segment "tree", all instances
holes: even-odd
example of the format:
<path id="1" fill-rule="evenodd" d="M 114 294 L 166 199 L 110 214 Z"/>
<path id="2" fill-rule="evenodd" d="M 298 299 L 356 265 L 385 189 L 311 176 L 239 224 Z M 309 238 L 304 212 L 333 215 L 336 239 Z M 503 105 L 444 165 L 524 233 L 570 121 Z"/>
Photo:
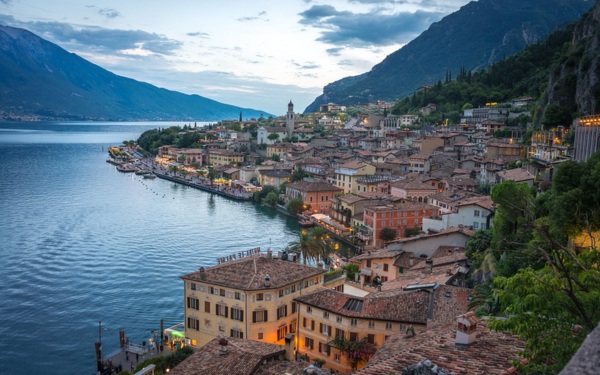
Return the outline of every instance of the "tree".
<path id="1" fill-rule="evenodd" d="M 267 194 L 264 200 L 264 203 L 269 206 L 271 207 L 275 207 L 278 202 L 279 198 L 277 193 L 273 191 Z"/>
<path id="2" fill-rule="evenodd" d="M 397 236 L 397 232 L 395 229 L 391 228 L 383 228 L 380 233 L 379 235 L 379 239 L 386 242 L 394 240 Z"/>
<path id="3" fill-rule="evenodd" d="M 299 233 L 299 237 L 297 241 L 290 242 L 288 245 L 290 250 L 295 252 L 299 252 L 304 264 L 307 264 L 308 260 L 315 259 L 317 252 L 311 237 L 309 233 L 303 230 Z"/>
<path id="4" fill-rule="evenodd" d="M 474 233 L 468 240 L 466 244 L 466 255 L 472 267 L 476 269 L 480 267 L 485 253 L 490 247 L 493 236 L 493 232 L 490 228 L 486 230 L 480 230 Z"/>
<path id="5" fill-rule="evenodd" d="M 216 172 L 215 168 L 211 166 L 211 167 L 208 168 L 208 172 L 207 176 L 209 179 L 212 187 L 213 183 L 213 182 L 216 177 Z"/>
<path id="6" fill-rule="evenodd" d="M 335 252 L 334 245 L 328 233 L 324 228 L 320 226 L 316 226 L 309 231 L 309 235 L 311 236 L 317 255 L 317 260 L 322 260 L 325 264 L 329 264 L 329 255 Z"/>
<path id="7" fill-rule="evenodd" d="M 308 173 L 300 166 L 293 171 L 291 178 L 292 182 L 295 182 L 303 180 L 304 178 L 308 176 Z"/>
<path id="8" fill-rule="evenodd" d="M 418 227 L 414 227 L 412 228 L 406 228 L 404 232 L 404 236 L 408 238 L 409 237 L 413 237 L 418 235 L 421 233 L 421 229 Z"/>
<path id="9" fill-rule="evenodd" d="M 297 198 L 293 198 L 291 199 L 290 199 L 287 205 L 287 209 L 289 213 L 296 214 L 300 213 L 304 211 L 304 203 L 301 199 Z"/>
<path id="10" fill-rule="evenodd" d="M 359 267 L 357 264 L 353 263 L 349 263 L 341 267 L 342 269 L 346 271 L 347 279 L 354 281 L 355 279 L 355 275 L 360 272 Z"/>
<path id="11" fill-rule="evenodd" d="M 268 139 L 272 141 L 275 141 L 280 138 L 279 134 L 275 133 L 272 133 L 268 135 L 267 138 Z"/>
<path id="12" fill-rule="evenodd" d="M 271 160 L 276 162 L 280 162 L 281 160 L 280 155 L 278 154 L 274 154 L 271 156 Z"/>
<path id="13" fill-rule="evenodd" d="M 343 338 L 337 337 L 329 343 L 346 354 L 353 370 L 356 370 L 359 364 L 363 362 L 367 362 L 376 351 L 376 345 L 371 343 L 367 342 L 366 338 L 359 341 L 351 341 L 342 337 Z"/>

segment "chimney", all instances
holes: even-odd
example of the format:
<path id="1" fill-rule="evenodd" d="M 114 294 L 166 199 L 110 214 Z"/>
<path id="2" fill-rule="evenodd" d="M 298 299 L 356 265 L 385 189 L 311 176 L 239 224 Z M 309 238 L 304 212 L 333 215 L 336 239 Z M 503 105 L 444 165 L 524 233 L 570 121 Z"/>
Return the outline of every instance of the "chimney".
<path id="1" fill-rule="evenodd" d="M 271 287 L 270 286 L 270 275 L 268 274 L 266 274 L 264 278 L 264 286 L 267 288 Z"/>
<path id="2" fill-rule="evenodd" d="M 414 266 L 414 257 L 415 256 L 411 255 L 409 261 L 409 265 L 410 267 Z"/>
<path id="3" fill-rule="evenodd" d="M 296 360 L 295 355 L 295 335 L 292 333 L 288 333 L 285 337 L 285 347 L 284 345 L 285 351 L 285 359 L 292 362 Z"/>
<path id="4" fill-rule="evenodd" d="M 467 313 L 457 317 L 457 323 L 456 340 L 455 344 L 458 346 L 462 346 L 467 347 L 471 344 L 476 341 L 477 325 L 480 320 L 475 315 L 473 311 Z"/>
<path id="5" fill-rule="evenodd" d="M 269 248 L 267 251 L 267 257 L 268 259 L 272 259 L 272 250 Z"/>
<path id="6" fill-rule="evenodd" d="M 204 280 L 206 279 L 206 275 L 204 267 L 200 267 L 199 270 L 199 278 L 200 280 Z"/>
<path id="7" fill-rule="evenodd" d="M 426 263 L 425 268 L 425 273 L 431 274 L 432 272 L 433 261 L 432 259 L 428 259 L 424 262 Z"/>
<path id="8" fill-rule="evenodd" d="M 227 348 L 228 342 L 228 340 L 224 338 L 221 338 L 219 341 L 220 348 L 219 355 L 224 355 L 228 354 Z"/>

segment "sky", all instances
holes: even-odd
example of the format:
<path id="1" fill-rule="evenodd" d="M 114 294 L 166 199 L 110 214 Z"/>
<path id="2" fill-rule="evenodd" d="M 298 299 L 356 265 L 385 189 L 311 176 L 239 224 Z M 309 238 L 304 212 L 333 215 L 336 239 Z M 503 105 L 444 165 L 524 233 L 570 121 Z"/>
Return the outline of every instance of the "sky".
<path id="1" fill-rule="evenodd" d="M 470 0 L 336 0 L 324 1 L 302 0 L 84 0 L 0 0 L 0 25 L 23 28 L 116 74 L 188 94 L 196 94 L 228 104 L 261 110 L 276 115 L 283 115 L 287 110 L 287 103 L 292 100 L 295 112 L 302 112 L 321 93 L 324 86 L 341 78 L 362 74 L 426 30 L 430 25 L 467 4 Z"/>

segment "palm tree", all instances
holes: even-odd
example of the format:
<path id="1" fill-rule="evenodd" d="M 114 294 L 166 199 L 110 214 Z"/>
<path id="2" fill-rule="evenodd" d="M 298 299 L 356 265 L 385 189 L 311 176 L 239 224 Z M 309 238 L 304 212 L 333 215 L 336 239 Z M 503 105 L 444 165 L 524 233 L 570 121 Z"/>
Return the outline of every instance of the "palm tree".
<path id="1" fill-rule="evenodd" d="M 312 229 L 309 233 L 312 238 L 313 245 L 316 249 L 317 260 L 321 259 L 325 264 L 329 264 L 329 255 L 335 251 L 333 244 L 331 240 L 327 231 L 323 227 L 317 226 Z"/>
<path id="2" fill-rule="evenodd" d="M 316 251 L 312 237 L 308 232 L 302 230 L 299 234 L 298 240 L 289 243 L 289 249 L 296 252 L 300 253 L 305 265 L 309 259 L 315 259 Z"/>

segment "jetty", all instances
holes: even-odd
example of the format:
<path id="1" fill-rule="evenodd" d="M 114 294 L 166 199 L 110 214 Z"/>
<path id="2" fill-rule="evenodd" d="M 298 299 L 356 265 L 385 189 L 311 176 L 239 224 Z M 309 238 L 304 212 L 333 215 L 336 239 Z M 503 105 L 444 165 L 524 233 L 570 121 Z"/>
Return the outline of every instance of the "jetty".
<path id="1" fill-rule="evenodd" d="M 213 186 L 179 177 L 160 172 L 154 171 L 154 174 L 159 178 L 182 184 L 194 188 L 229 198 L 236 200 L 243 201 L 251 201 L 253 196 L 252 193 L 243 191 L 236 189 L 228 187 L 224 187 L 217 185 L 213 185 Z"/>

